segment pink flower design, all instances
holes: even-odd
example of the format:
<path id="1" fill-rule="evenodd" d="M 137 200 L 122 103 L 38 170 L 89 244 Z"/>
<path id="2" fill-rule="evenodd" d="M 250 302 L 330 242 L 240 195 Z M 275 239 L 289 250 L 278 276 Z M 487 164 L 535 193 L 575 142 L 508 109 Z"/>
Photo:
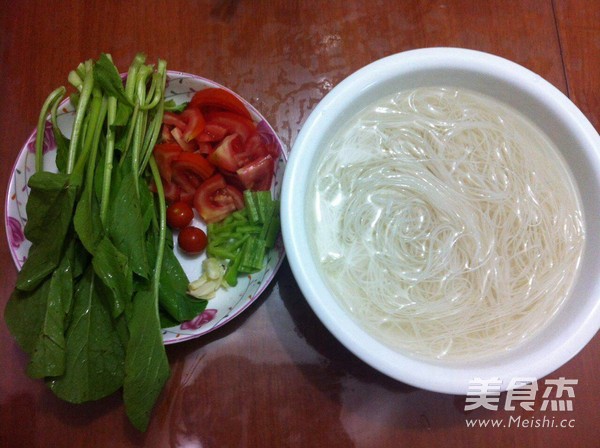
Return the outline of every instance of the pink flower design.
<path id="1" fill-rule="evenodd" d="M 10 243 L 13 248 L 17 248 L 25 241 L 25 237 L 23 231 L 20 221 L 13 217 L 7 217 L 7 229 Z"/>
<path id="2" fill-rule="evenodd" d="M 183 330 L 196 330 L 207 323 L 213 320 L 217 313 L 217 309 L 206 309 L 205 311 L 191 321 L 183 322 L 180 327 Z"/>
<path id="3" fill-rule="evenodd" d="M 56 149 L 56 142 L 55 140 L 51 122 L 50 121 L 46 121 L 44 132 L 43 149 L 42 151 L 44 155 L 48 152 Z M 36 139 L 36 135 L 35 133 L 27 144 L 27 151 L 31 153 L 35 153 L 36 151 L 35 145 Z"/>

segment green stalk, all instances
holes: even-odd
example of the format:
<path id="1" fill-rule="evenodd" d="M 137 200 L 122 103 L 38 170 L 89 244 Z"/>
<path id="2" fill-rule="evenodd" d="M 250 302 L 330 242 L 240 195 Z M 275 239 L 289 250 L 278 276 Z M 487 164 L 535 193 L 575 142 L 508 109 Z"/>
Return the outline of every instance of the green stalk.
<path id="1" fill-rule="evenodd" d="M 86 172 L 86 183 L 88 186 L 87 192 L 90 200 L 93 193 L 93 181 L 95 172 L 96 162 L 100 139 L 102 133 L 102 129 L 107 113 L 108 106 L 106 97 L 103 95 L 101 102 L 100 108 L 93 132 L 94 136 L 91 146 L 91 151 L 89 157 L 89 161 L 88 168 Z"/>
<path id="2" fill-rule="evenodd" d="M 135 57 L 130 66 L 127 77 L 125 89 L 126 95 L 131 101 L 133 103 L 135 103 L 134 98 L 135 94 L 135 90 L 137 83 L 137 77 L 140 67 L 144 64 L 146 59 L 145 55 L 138 53 Z"/>
<path id="3" fill-rule="evenodd" d="M 164 113 L 164 95 L 166 83 L 166 61 L 159 59 L 158 64 L 157 73 L 154 77 L 159 79 L 153 100 L 148 105 L 152 107 L 157 106 L 156 112 L 150 125 L 142 150 L 143 156 L 139 171 L 140 176 L 142 174 L 146 167 L 161 130 Z"/>
<path id="4" fill-rule="evenodd" d="M 73 171 L 77 154 L 80 135 L 89 100 L 91 95 L 94 83 L 93 72 L 93 62 L 89 59 L 85 64 L 85 75 L 74 122 L 70 144 L 66 171 L 69 175 Z"/>
<path id="5" fill-rule="evenodd" d="M 150 124 L 148 132 L 141 151 L 143 156 L 138 173 L 141 176 L 147 165 L 161 130 L 164 113 L 164 101 L 160 101 L 155 114 Z"/>
<path id="6" fill-rule="evenodd" d="M 86 165 L 87 159 L 94 143 L 96 134 L 98 133 L 97 128 L 100 128 L 103 120 L 101 116 L 101 112 L 103 101 L 103 97 L 99 89 L 93 89 L 92 99 L 89 107 L 89 111 L 84 120 L 84 125 L 81 130 L 83 141 L 81 152 L 74 166 L 71 171 L 72 177 L 72 183 L 78 184 L 82 178 Z"/>
<path id="7" fill-rule="evenodd" d="M 138 77 L 136 81 L 136 89 L 137 97 L 135 103 L 139 105 L 140 109 L 135 123 L 135 128 L 133 136 L 132 152 L 131 157 L 131 165 L 133 173 L 138 173 L 140 165 L 140 158 L 147 122 L 147 111 L 141 109 L 145 104 L 146 100 L 146 81 L 152 70 L 151 66 L 142 65 L 138 72 Z M 134 178 L 135 191 L 139 196 L 139 180 L 137 175 Z"/>
<path id="8" fill-rule="evenodd" d="M 54 135 L 57 142 L 57 146 L 59 147 L 63 146 L 67 146 L 66 140 L 62 132 L 59 127 L 58 122 L 58 108 L 61 102 L 60 99 L 59 101 L 55 101 L 52 107 L 50 116 Z"/>
<path id="9" fill-rule="evenodd" d="M 157 106 L 159 102 L 164 101 L 164 94 L 166 82 L 166 61 L 159 59 L 158 61 L 156 73 L 153 74 L 153 82 L 148 94 L 148 98 L 153 98 L 143 107 L 146 109 L 151 109 Z"/>
<path id="10" fill-rule="evenodd" d="M 150 157 L 149 164 L 156 188 L 159 201 L 159 235 L 155 267 L 153 281 L 153 290 L 155 297 L 158 297 L 160 282 L 160 277 L 162 266 L 162 262 L 164 254 L 166 237 L 166 206 L 164 192 L 159 171 L 155 161 L 154 157 Z"/>
<path id="11" fill-rule="evenodd" d="M 121 157 L 119 163 L 119 168 L 121 167 L 125 160 L 130 147 L 132 143 L 135 126 L 135 124 L 137 121 L 137 117 L 139 113 L 139 104 L 136 103 L 134 107 L 132 115 L 130 119 L 131 124 L 128 128 L 126 142 L 125 146 L 123 149 Z"/>
<path id="12" fill-rule="evenodd" d="M 132 147 L 131 162 L 131 167 L 133 172 L 137 174 L 139 171 L 140 164 L 139 160 L 140 156 L 140 151 L 142 146 L 143 136 L 145 129 L 146 120 L 147 112 L 143 111 L 140 111 L 137 118 L 135 125 L 134 135 Z M 134 176 L 135 191 L 139 196 L 139 180 L 138 176 Z"/>
<path id="13" fill-rule="evenodd" d="M 107 122 L 106 145 L 103 180 L 103 185 L 101 197 L 100 214 L 100 218 L 103 226 L 105 223 L 110 197 L 110 189 L 112 173 L 114 153 L 115 143 L 115 135 L 113 127 L 116 118 L 117 108 L 117 98 L 110 96 L 107 101 Z"/>
<path id="14" fill-rule="evenodd" d="M 43 105 L 39 116 L 37 128 L 35 149 L 36 147 L 35 166 L 36 172 L 43 171 L 43 147 L 45 131 L 46 118 L 51 107 L 54 111 L 54 105 L 58 105 L 64 96 L 66 91 L 65 87 L 60 87 L 56 89 L 48 96 Z"/>
<path id="15" fill-rule="evenodd" d="M 83 83 L 83 81 L 76 70 L 72 70 L 69 74 L 68 76 L 68 80 L 70 84 L 74 87 L 80 92 L 81 92 Z"/>

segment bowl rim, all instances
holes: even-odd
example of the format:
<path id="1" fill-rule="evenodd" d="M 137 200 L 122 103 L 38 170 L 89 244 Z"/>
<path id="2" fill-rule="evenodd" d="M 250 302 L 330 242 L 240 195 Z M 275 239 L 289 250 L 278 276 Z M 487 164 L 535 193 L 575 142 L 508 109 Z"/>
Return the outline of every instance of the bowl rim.
<path id="1" fill-rule="evenodd" d="M 499 377 L 502 381 L 501 391 L 514 387 L 501 379 L 524 377 L 540 379 L 551 373 L 575 356 L 593 337 L 600 327 L 600 299 L 590 306 L 587 314 L 578 321 L 574 332 L 552 346 L 550 352 L 543 354 L 540 349 L 512 361 L 500 358 L 481 368 L 467 363 L 463 365 L 441 364 L 416 358 L 394 351 L 372 337 L 356 324 L 334 299 L 327 300 L 328 292 L 324 282 L 317 270 L 311 253 L 304 222 L 305 186 L 321 132 L 334 122 L 337 111 L 346 109 L 352 101 L 367 90 L 400 75 L 421 70 L 453 69 L 466 71 L 504 81 L 530 94 L 545 107 L 560 111 L 561 119 L 580 134 L 586 151 L 592 152 L 595 159 L 596 173 L 600 173 L 600 136 L 582 112 L 560 90 L 532 71 L 510 60 L 482 51 L 451 47 L 434 47 L 411 50 L 384 57 L 361 68 L 340 82 L 319 102 L 306 121 L 293 144 L 283 180 L 281 199 L 281 218 L 283 238 L 290 267 L 307 302 L 327 329 L 349 350 L 372 367 L 392 378 L 416 387 L 437 392 L 463 395 L 467 393 L 468 383 L 476 377 L 485 378 Z M 590 294 L 600 298 L 600 283 Z"/>

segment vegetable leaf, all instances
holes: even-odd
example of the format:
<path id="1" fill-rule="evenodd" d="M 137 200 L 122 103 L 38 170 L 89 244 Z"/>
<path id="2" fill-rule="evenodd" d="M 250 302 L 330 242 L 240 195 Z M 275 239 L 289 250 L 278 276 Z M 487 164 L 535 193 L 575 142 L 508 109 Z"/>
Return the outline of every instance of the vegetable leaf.
<path id="1" fill-rule="evenodd" d="M 130 337 L 125 360 L 125 376 L 123 388 L 123 395 L 126 412 L 133 425 L 140 430 L 145 431 L 148 425 L 152 409 L 169 375 L 169 366 L 160 329 L 157 299 L 151 291 L 141 290 L 135 296 L 133 302 L 133 309 L 129 321 L 129 329 Z"/>
<path id="2" fill-rule="evenodd" d="M 131 296 L 133 289 L 133 283 L 132 272 L 128 263 L 128 258 L 113 245 L 109 238 L 105 236 L 99 243 L 96 248 L 92 261 L 93 268 L 96 274 L 111 293 L 109 304 L 113 318 L 119 316 L 125 309 Z"/>
<path id="3" fill-rule="evenodd" d="M 16 289 L 13 291 L 4 311 L 4 317 L 10 332 L 22 349 L 28 354 L 32 354 L 38 341 L 38 336 L 40 332 L 44 321 L 50 284 L 50 277 L 35 289 L 27 291 Z"/>
<path id="4" fill-rule="evenodd" d="M 28 222 L 25 228 L 26 237 L 33 243 L 27 259 L 18 275 L 16 288 L 24 290 L 31 290 L 37 287 L 58 265 L 62 257 L 64 244 L 71 222 L 76 193 L 76 187 L 70 185 L 66 175 L 41 172 L 33 175 L 29 181 L 31 191 L 27 205 Z"/>
<path id="5" fill-rule="evenodd" d="M 40 378 L 48 376 L 58 376 L 63 374 L 65 369 L 65 329 L 66 317 L 72 301 L 72 278 L 71 259 L 72 251 L 69 251 L 51 277 L 44 320 L 27 370 L 28 375 L 34 378 Z"/>
<path id="6" fill-rule="evenodd" d="M 94 81 L 110 96 L 116 97 L 120 101 L 133 107 L 133 105 L 127 96 L 124 89 L 122 80 L 115 66 L 106 54 L 102 54 L 94 66 Z"/>
<path id="7" fill-rule="evenodd" d="M 116 247 L 127 256 L 132 270 L 144 278 L 148 278 L 150 273 L 148 258 L 146 253 L 145 236 L 148 220 L 143 217 L 139 195 L 136 193 L 134 177 L 137 174 L 130 171 L 122 177 L 117 187 L 108 214 L 108 232 Z"/>
<path id="8" fill-rule="evenodd" d="M 99 399 L 112 394 L 123 385 L 125 352 L 119 337 L 114 328 L 109 309 L 98 294 L 98 290 L 95 286 L 97 280 L 90 265 L 79 282 L 74 293 L 73 314 L 73 319 L 67 330 L 66 337 L 66 366 L 64 375 L 49 381 L 49 386 L 57 396 L 69 402 L 76 403 Z"/>

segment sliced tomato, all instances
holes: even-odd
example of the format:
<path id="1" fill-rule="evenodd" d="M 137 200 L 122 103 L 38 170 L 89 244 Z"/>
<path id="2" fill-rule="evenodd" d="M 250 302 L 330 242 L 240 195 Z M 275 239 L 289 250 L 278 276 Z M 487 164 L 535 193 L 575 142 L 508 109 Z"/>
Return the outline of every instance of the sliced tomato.
<path id="1" fill-rule="evenodd" d="M 199 142 L 197 143 L 198 147 L 197 152 L 200 154 L 207 156 L 211 154 L 214 150 L 214 148 L 211 143 L 207 142 Z"/>
<path id="2" fill-rule="evenodd" d="M 189 142 L 202 133 L 205 127 L 205 120 L 203 115 L 199 108 L 192 107 L 187 107 L 181 114 L 181 118 L 185 121 L 186 125 L 183 131 L 183 137 L 186 142 Z"/>
<path id="3" fill-rule="evenodd" d="M 255 191 L 268 190 L 270 189 L 274 171 L 274 161 L 270 154 L 248 164 L 237 170 L 238 177 L 246 189 Z"/>
<path id="4" fill-rule="evenodd" d="M 153 154 L 160 172 L 161 176 L 166 182 L 170 183 L 172 179 L 172 163 L 182 151 L 180 146 L 176 143 L 161 143 L 154 146 Z"/>
<path id="5" fill-rule="evenodd" d="M 180 201 L 180 194 L 181 190 L 175 183 L 171 183 L 163 181 L 163 187 L 165 198 L 168 203 L 174 203 Z"/>
<path id="6" fill-rule="evenodd" d="M 206 123 L 204 130 L 201 134 L 196 137 L 196 141 L 199 143 L 204 143 L 217 142 L 222 140 L 227 134 L 227 129 L 223 126 L 216 124 L 210 123 Z"/>
<path id="7" fill-rule="evenodd" d="M 181 188 L 180 190 L 179 201 L 184 202 L 190 205 L 191 207 L 193 204 L 193 199 L 197 188 L 185 190 Z"/>
<path id="8" fill-rule="evenodd" d="M 223 176 L 217 173 L 202 183 L 195 193 L 193 204 L 195 208 L 206 223 L 211 223 L 220 221 L 236 210 L 238 210 L 244 207 L 243 195 L 241 191 L 232 186 L 227 184 Z"/>
<path id="9" fill-rule="evenodd" d="M 236 153 L 240 151 L 243 147 L 243 143 L 239 134 L 231 134 L 224 138 L 214 151 L 208 157 L 209 162 L 218 167 L 231 172 L 235 172 L 239 167 L 236 157 Z"/>
<path id="10" fill-rule="evenodd" d="M 212 112 L 206 115 L 207 124 L 218 125 L 225 128 L 227 135 L 235 133 L 239 134 L 243 141 L 246 142 L 250 136 L 256 132 L 256 127 L 253 121 L 238 114 L 230 112 Z"/>
<path id="11" fill-rule="evenodd" d="M 171 131 L 172 136 L 182 149 L 184 151 L 189 152 L 193 152 L 196 148 L 195 142 L 190 142 L 186 141 L 183 135 L 183 131 L 178 127 L 174 127 Z"/>
<path id="12" fill-rule="evenodd" d="M 248 119 L 251 119 L 251 115 L 242 101 L 238 97 L 224 89 L 218 88 L 206 88 L 195 93 L 190 103 L 190 106 L 195 107 L 214 107 L 231 111 Z"/>
<path id="13" fill-rule="evenodd" d="M 182 130 L 186 128 L 186 122 L 184 121 L 180 115 L 174 113 L 169 111 L 165 111 L 163 117 L 163 123 L 172 126 L 176 127 Z"/>
<path id="14" fill-rule="evenodd" d="M 190 176 L 195 176 L 203 180 L 207 179 L 214 173 L 215 169 L 203 156 L 197 153 L 180 152 L 177 158 L 172 163 L 173 173 L 184 173 Z"/>
<path id="15" fill-rule="evenodd" d="M 218 169 L 219 173 L 224 177 L 227 184 L 233 186 L 239 190 L 244 192 L 245 188 L 243 184 L 240 180 L 238 175 L 235 171 L 233 172 L 221 169 Z"/>
<path id="16" fill-rule="evenodd" d="M 258 133 L 254 133 L 244 144 L 243 150 L 236 152 L 234 156 L 238 165 L 238 168 L 243 166 L 253 161 L 264 157 L 270 153 L 266 147 L 262 138 Z"/>
<path id="17" fill-rule="evenodd" d="M 167 125 L 168 124 L 163 124 L 161 128 L 161 141 L 164 142 L 172 142 L 174 141 L 173 137 L 171 133 L 171 126 Z"/>
<path id="18" fill-rule="evenodd" d="M 179 200 L 191 204 L 196 190 L 203 181 L 212 175 L 215 169 L 201 154 L 182 151 L 180 150 L 179 154 L 171 161 L 170 171 L 171 169 L 171 180 L 179 189 Z"/>

